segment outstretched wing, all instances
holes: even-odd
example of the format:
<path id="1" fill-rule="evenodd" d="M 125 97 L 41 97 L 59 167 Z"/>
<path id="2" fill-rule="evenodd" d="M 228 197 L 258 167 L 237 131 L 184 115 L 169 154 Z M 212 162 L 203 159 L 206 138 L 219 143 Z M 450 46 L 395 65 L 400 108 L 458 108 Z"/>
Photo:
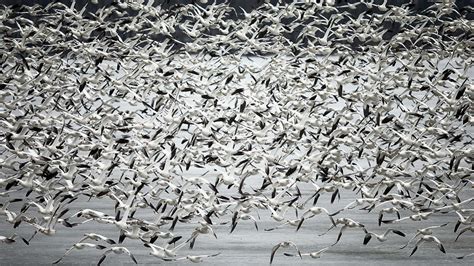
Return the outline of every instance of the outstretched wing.
<path id="1" fill-rule="evenodd" d="M 101 264 L 105 259 L 108 253 L 112 252 L 112 249 L 109 248 L 109 249 L 105 251 L 99 260 L 97 266 L 100 266 Z"/>
<path id="2" fill-rule="evenodd" d="M 270 264 L 272 264 L 274 257 L 275 254 L 278 249 L 279 249 L 280 245 L 281 244 L 276 244 L 278 245 L 275 245 L 272 249 L 270 260 Z"/>
<path id="3" fill-rule="evenodd" d="M 74 250 L 74 246 L 73 246 L 68 249 L 67 250 L 63 256 L 57 260 L 52 263 L 53 264 L 58 264 L 73 248 Z"/>
<path id="4" fill-rule="evenodd" d="M 134 262 L 135 264 L 139 264 L 138 263 L 136 259 L 133 254 L 129 252 L 130 259 L 131 258 Z"/>

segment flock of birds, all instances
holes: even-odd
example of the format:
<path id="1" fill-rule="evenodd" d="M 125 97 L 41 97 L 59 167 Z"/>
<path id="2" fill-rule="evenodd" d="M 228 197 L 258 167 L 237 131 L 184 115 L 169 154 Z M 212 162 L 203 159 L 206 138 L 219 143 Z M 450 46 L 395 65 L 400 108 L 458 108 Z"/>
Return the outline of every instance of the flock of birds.
<path id="1" fill-rule="evenodd" d="M 301 3 L 262 3 L 250 11 L 229 4 L 203 1 L 166 7 L 154 2 L 116 0 L 97 9 L 93 0 L 86 8 L 54 1 L 46 6 L 0 6 L 0 13 L 0 173 L 0 215 L 2 228 L 11 228 L 0 239 L 3 244 L 16 243 L 19 238 L 27 245 L 41 235 L 52 237 L 59 231 L 96 223 L 116 229 L 115 239 L 96 233 L 87 233 L 53 263 L 60 263 L 72 250 L 97 249 L 103 252 L 99 265 L 111 254 L 127 254 L 135 264 L 139 261 L 127 247 L 127 243 L 138 241 L 155 257 L 163 261 L 187 260 L 198 263 L 221 254 L 189 255 L 181 248 L 198 246 L 200 235 L 216 236 L 215 225 L 226 225 L 230 233 L 240 230 L 238 224 L 250 223 L 258 234 L 286 227 L 299 230 L 313 220 L 339 230 L 334 244 L 317 251 L 304 253 L 290 240 L 275 244 L 270 253 L 270 264 L 279 255 L 318 258 L 339 242 L 345 230 L 361 231 L 361 243 L 367 245 L 371 239 L 385 241 L 392 237 L 412 237 L 402 248 L 412 246 L 411 257 L 422 245 L 436 245 L 443 254 L 447 252 L 436 231 L 453 226 L 457 241 L 474 231 L 472 197 L 474 164 L 472 59 L 473 39 L 472 7 L 459 8 L 451 2 L 436 3 L 422 11 L 415 11 L 410 3 L 392 7 L 385 1 L 313 1 Z M 384 227 L 399 224 L 415 223 L 439 216 L 449 217 L 450 223 L 437 224 L 411 232 Z M 379 218 L 372 223 L 362 223 L 348 217 L 355 211 L 362 213 L 377 213 Z M 73 202 L 108 201 L 110 209 L 75 208 Z M 258 226 L 261 216 L 269 217 L 276 227 L 263 229 Z M 348 196 L 355 199 L 343 208 L 335 208 L 338 199 Z M 30 228 L 32 236 L 15 233 L 20 228 Z M 292 253 L 280 251 L 290 247 L 297 251 Z M 460 259 L 474 254 L 455 254 Z"/>

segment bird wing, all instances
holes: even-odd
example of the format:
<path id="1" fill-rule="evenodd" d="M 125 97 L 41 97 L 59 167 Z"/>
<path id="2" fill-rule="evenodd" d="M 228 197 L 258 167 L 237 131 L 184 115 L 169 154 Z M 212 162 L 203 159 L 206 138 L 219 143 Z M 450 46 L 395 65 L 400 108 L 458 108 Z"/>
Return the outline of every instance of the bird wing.
<path id="1" fill-rule="evenodd" d="M 294 247 L 300 257 L 302 257 L 301 253 L 296 244 L 290 241 L 289 240 L 289 244 Z"/>
<path id="2" fill-rule="evenodd" d="M 297 226 L 296 231 L 300 231 L 299 230 L 301 227 L 305 219 L 304 216 L 304 214 L 301 219 L 300 220 L 300 221 Z"/>
<path id="3" fill-rule="evenodd" d="M 259 230 L 258 227 L 257 221 L 252 215 L 248 215 L 250 219 L 254 221 L 254 225 L 255 225 L 257 232 Z"/>
<path id="4" fill-rule="evenodd" d="M 364 238 L 363 245 L 367 245 L 369 241 L 370 241 L 372 237 L 372 233 L 366 233 L 365 237 Z"/>
<path id="5" fill-rule="evenodd" d="M 319 254 L 320 254 L 328 250 L 329 248 L 330 247 L 326 247 L 316 252 L 318 253 Z"/>
<path id="6" fill-rule="evenodd" d="M 420 238 L 416 243 L 415 247 L 414 248 L 409 256 L 411 257 L 416 251 L 418 249 L 418 245 L 424 241 L 426 241 L 422 238 Z"/>
<path id="7" fill-rule="evenodd" d="M 275 245 L 272 249 L 270 260 L 270 264 L 272 264 L 274 257 L 275 254 L 278 249 L 280 248 L 281 244 L 280 242 L 279 244 Z"/>
<path id="8" fill-rule="evenodd" d="M 390 229 L 386 231 L 386 233 L 390 232 L 390 231 L 400 236 L 405 237 L 407 236 L 402 232 L 398 230 L 392 229 Z"/>
<path id="9" fill-rule="evenodd" d="M 449 224 L 449 222 L 441 225 L 439 225 L 426 227 L 425 229 L 434 229 L 443 227 Z"/>
<path id="10" fill-rule="evenodd" d="M 418 247 L 417 245 L 416 245 L 409 256 L 410 257 L 415 253 Z"/>
<path id="11" fill-rule="evenodd" d="M 130 257 L 134 262 L 135 264 L 139 264 L 138 263 L 136 259 L 133 254 L 129 251 L 127 250 Z"/>
<path id="12" fill-rule="evenodd" d="M 86 240 L 89 239 L 89 236 L 85 235 L 87 236 L 85 236 L 76 243 L 81 243 Z"/>
<path id="13" fill-rule="evenodd" d="M 187 257 L 181 257 L 179 258 L 162 258 L 162 260 L 167 261 L 178 261 L 187 259 Z"/>
<path id="14" fill-rule="evenodd" d="M 432 237 L 433 241 L 436 243 L 441 252 L 446 253 L 445 249 L 440 240 L 437 238 L 433 236 Z"/>
<path id="15" fill-rule="evenodd" d="M 238 211 L 235 211 L 232 218 L 232 222 L 231 229 L 230 233 L 232 233 L 235 229 L 237 225 L 238 219 Z"/>
<path id="16" fill-rule="evenodd" d="M 217 256 L 221 254 L 221 252 L 217 252 L 219 253 L 208 255 L 204 255 L 201 257 L 213 257 Z"/>
<path id="17" fill-rule="evenodd" d="M 182 248 L 183 247 L 187 244 L 187 241 L 185 241 L 181 243 L 172 250 L 175 251 L 175 252 Z"/>
<path id="18" fill-rule="evenodd" d="M 167 245 L 166 247 L 170 247 L 168 246 L 174 244 L 182 238 L 182 236 L 175 236 L 177 237 L 173 237 L 169 242 L 168 240 Z"/>
<path id="19" fill-rule="evenodd" d="M 406 244 L 400 247 L 400 249 L 402 249 L 409 245 L 410 242 L 411 244 L 411 240 L 412 241 L 418 236 L 422 233 L 418 232 L 406 243 Z"/>
<path id="20" fill-rule="evenodd" d="M 438 246 L 441 252 L 446 253 L 444 246 L 443 247 L 442 243 L 438 243 Z"/>
<path id="21" fill-rule="evenodd" d="M 455 240 L 455 243 L 457 241 L 460 236 L 461 235 L 465 232 L 471 230 L 471 228 L 469 227 L 465 227 L 467 228 L 464 228 L 460 231 Z"/>
<path id="22" fill-rule="evenodd" d="M 56 264 L 60 262 L 73 248 L 74 250 L 74 246 L 73 246 L 68 249 L 67 250 L 63 256 L 51 264 Z"/>
<path id="23" fill-rule="evenodd" d="M 48 228 L 52 229 L 56 223 L 56 222 L 59 217 L 55 217 L 56 213 L 57 213 L 61 206 L 59 204 L 58 206 L 53 213 L 50 218 L 48 222 L 48 224 L 46 228 Z M 53 224 L 53 220 L 55 220 L 54 222 Z"/>
<path id="24" fill-rule="evenodd" d="M 331 245 L 333 245 L 337 244 L 342 236 L 342 233 L 346 230 L 347 226 L 348 225 L 343 225 L 345 226 L 341 226 L 343 227 L 341 228 L 336 241 L 334 244 Z"/>
<path id="25" fill-rule="evenodd" d="M 106 251 L 103 255 L 102 255 L 97 264 L 97 266 L 100 266 L 103 261 L 105 260 L 106 256 L 106 254 L 111 250 Z"/>
<path id="26" fill-rule="evenodd" d="M 99 238 L 108 243 L 113 245 L 117 243 L 112 239 L 101 235 L 100 236 L 99 234 Z"/>
<path id="27" fill-rule="evenodd" d="M 462 256 L 457 257 L 457 259 L 462 259 L 466 257 L 469 257 L 474 255 L 474 253 L 469 253 L 471 254 L 467 254 Z"/>

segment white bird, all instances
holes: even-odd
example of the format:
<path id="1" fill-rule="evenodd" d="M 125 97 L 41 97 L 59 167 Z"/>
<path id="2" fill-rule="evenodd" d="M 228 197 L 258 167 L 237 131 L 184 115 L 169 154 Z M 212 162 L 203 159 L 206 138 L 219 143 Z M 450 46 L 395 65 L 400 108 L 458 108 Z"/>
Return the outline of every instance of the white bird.
<path id="1" fill-rule="evenodd" d="M 177 251 L 178 251 L 187 244 L 188 241 L 183 242 L 175 247 L 171 248 L 172 243 L 173 244 L 180 239 L 181 239 L 181 236 L 174 238 L 166 244 L 167 245 L 163 247 L 150 243 L 145 243 L 144 246 L 147 247 L 151 248 L 151 252 L 149 254 L 156 257 L 164 259 L 164 258 L 175 257 L 177 256 Z"/>
<path id="2" fill-rule="evenodd" d="M 278 225 L 278 226 L 271 228 L 267 228 L 263 230 L 267 231 L 272 231 L 276 229 L 280 228 L 288 224 L 289 225 L 296 227 L 297 227 L 296 230 L 298 230 L 301 225 L 304 218 L 303 217 L 299 219 L 287 219 L 286 222 L 283 223 Z"/>
<path id="3" fill-rule="evenodd" d="M 95 248 L 100 250 L 108 248 L 105 246 L 96 244 L 88 243 L 77 243 L 72 246 L 72 247 L 68 249 L 62 257 L 52 263 L 53 264 L 57 264 L 68 254 L 74 249 L 81 250 L 85 248 Z"/>
<path id="4" fill-rule="evenodd" d="M 381 235 L 370 232 L 365 228 L 363 228 L 366 235 L 363 242 L 364 246 L 365 244 L 366 246 L 371 239 L 373 235 L 374 236 L 376 237 L 378 241 L 383 242 L 387 240 L 388 239 L 387 237 L 390 232 L 391 232 L 400 236 L 405 237 L 406 235 L 402 232 L 398 230 L 393 229 L 389 229 L 385 231 L 385 233 Z"/>
<path id="5" fill-rule="evenodd" d="M 284 241 L 279 243 L 272 248 L 272 250 L 270 258 L 270 264 L 272 264 L 275 254 L 279 248 L 295 247 L 293 248 L 295 248 L 297 252 L 301 259 L 302 257 L 301 253 L 297 246 L 293 242 L 289 241 Z"/>
<path id="6" fill-rule="evenodd" d="M 97 241 L 102 240 L 100 241 L 104 241 L 112 245 L 116 244 L 116 242 L 112 239 L 99 234 L 93 233 L 85 233 L 84 236 L 78 243 L 81 243 L 86 240 L 89 239 Z"/>
<path id="7" fill-rule="evenodd" d="M 320 250 L 308 253 L 301 253 L 301 256 L 308 256 L 314 259 L 317 259 L 321 257 L 321 255 L 329 249 L 329 247 L 326 247 Z M 288 253 L 284 253 L 285 256 L 297 256 L 294 254 Z"/>
<path id="8" fill-rule="evenodd" d="M 308 210 L 304 212 L 301 219 L 300 218 L 300 222 L 297 227 L 297 231 L 301 227 L 304 221 L 305 220 L 313 217 L 322 213 L 324 213 L 328 215 L 328 217 L 333 225 L 335 226 L 336 225 L 334 219 L 331 217 L 336 215 L 342 210 L 337 211 L 333 213 L 329 213 L 329 212 L 326 208 L 313 206 L 315 207 L 312 207 L 308 209 Z"/>
<path id="9" fill-rule="evenodd" d="M 434 226 L 430 226 L 425 228 L 419 229 L 417 229 L 417 233 L 404 245 L 399 248 L 402 249 L 409 245 L 409 243 L 417 237 L 421 235 L 423 236 L 428 235 L 432 235 L 433 232 L 432 229 L 435 229 L 443 227 L 449 224 L 450 223 L 445 223 L 445 224 Z"/>
<path id="10" fill-rule="evenodd" d="M 362 224 L 351 219 L 347 218 L 337 218 L 335 222 L 336 225 L 339 224 L 343 224 L 338 235 L 336 242 L 332 244 L 332 246 L 336 245 L 339 241 L 341 238 L 344 231 L 348 229 L 346 228 L 362 228 L 365 232 L 365 226 Z M 336 226 L 334 226 L 334 224 L 331 228 Z"/>
<path id="11" fill-rule="evenodd" d="M 48 196 L 45 196 L 43 197 L 46 203 L 46 204 L 44 207 L 36 202 L 32 201 L 31 201 L 25 206 L 29 206 L 33 205 L 37 207 L 39 212 L 42 214 L 46 214 L 48 215 L 52 214 L 55 209 L 54 203 L 54 199 L 52 197 Z"/>
<path id="12" fill-rule="evenodd" d="M 135 264 L 139 264 L 134 256 L 127 248 L 123 247 L 110 247 L 104 252 L 97 265 L 99 266 L 104 261 L 106 257 L 109 253 L 120 254 L 127 254 L 132 259 Z"/>
<path id="13" fill-rule="evenodd" d="M 201 226 L 195 227 L 195 228 L 191 236 L 186 242 L 190 242 L 190 248 L 192 249 L 198 236 L 202 234 L 207 234 L 212 233 L 217 240 L 217 236 L 210 225 L 206 224 L 202 224 Z"/>
<path id="14" fill-rule="evenodd" d="M 446 253 L 445 249 L 441 242 L 440 243 L 439 239 L 434 236 L 430 235 L 423 235 L 417 242 L 415 248 L 414 248 L 409 256 L 411 257 L 416 251 L 417 250 L 419 245 L 424 242 L 435 242 L 441 252 Z"/>
<path id="15" fill-rule="evenodd" d="M 186 257 L 176 258 L 163 258 L 163 260 L 168 261 L 173 261 L 188 260 L 194 263 L 198 263 L 203 262 L 205 258 L 214 257 L 219 255 L 221 254 L 219 251 L 219 253 L 208 255 L 187 255 Z"/>
<path id="16" fill-rule="evenodd" d="M 258 232 L 258 226 L 257 221 L 252 215 L 245 213 L 237 211 L 235 211 L 233 216 L 232 218 L 232 222 L 231 229 L 230 233 L 232 233 L 235 229 L 239 220 L 249 220 L 249 219 L 253 221 L 256 229 Z"/>
<path id="17" fill-rule="evenodd" d="M 0 235 L 0 242 L 8 244 L 14 243 L 16 238 L 19 236 L 15 233 L 13 234 L 9 237 L 3 236 Z M 25 239 L 22 237 L 21 237 L 25 244 L 29 245 L 29 242 Z"/>

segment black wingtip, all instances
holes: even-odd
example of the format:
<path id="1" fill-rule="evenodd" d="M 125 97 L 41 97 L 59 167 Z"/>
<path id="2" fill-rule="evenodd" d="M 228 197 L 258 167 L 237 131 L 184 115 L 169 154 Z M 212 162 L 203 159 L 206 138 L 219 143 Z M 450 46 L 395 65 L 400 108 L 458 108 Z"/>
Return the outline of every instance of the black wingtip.
<path id="1" fill-rule="evenodd" d="M 133 256 L 135 255 L 130 254 L 130 256 L 136 265 L 137 263 L 138 265 L 138 263 L 135 257 Z"/>
<path id="2" fill-rule="evenodd" d="M 440 248 L 440 251 L 446 254 L 446 252 L 444 246 L 441 244 L 439 248 Z"/>
<path id="3" fill-rule="evenodd" d="M 177 236 L 173 238 L 167 243 L 167 244 L 171 245 L 175 243 L 181 239 L 183 237 L 181 236 Z"/>
<path id="4" fill-rule="evenodd" d="M 363 245 L 367 245 L 370 240 L 371 240 L 372 236 L 370 234 L 366 234 L 365 239 L 364 237 Z"/>
<path id="5" fill-rule="evenodd" d="M 122 233 L 121 233 L 119 237 L 119 241 L 118 239 L 119 244 L 123 243 L 123 242 L 126 237 L 126 235 Z"/>
<path id="6" fill-rule="evenodd" d="M 230 234 L 233 233 L 234 229 L 235 230 L 237 223 L 234 223 L 234 225 L 233 223 L 230 231 Z"/>
<path id="7" fill-rule="evenodd" d="M 454 232 L 458 232 L 457 231 L 461 223 L 459 220 L 458 220 L 454 228 Z"/>
<path id="8" fill-rule="evenodd" d="M 98 266 L 100 266 L 103 261 L 105 260 L 106 256 L 107 255 L 103 255 L 100 259 L 97 265 Z"/>
<path id="9" fill-rule="evenodd" d="M 296 231 L 300 231 L 299 230 L 301 227 L 303 223 L 305 218 L 303 216 L 298 224 L 297 229 L 296 227 Z"/>
<path id="10" fill-rule="evenodd" d="M 406 237 L 406 234 L 398 230 L 393 230 L 393 234 L 394 233 L 400 236 L 405 237 Z"/>
<path id="11" fill-rule="evenodd" d="M 21 238 L 23 242 L 27 245 L 29 245 L 29 241 L 22 237 L 23 238 Z"/>

